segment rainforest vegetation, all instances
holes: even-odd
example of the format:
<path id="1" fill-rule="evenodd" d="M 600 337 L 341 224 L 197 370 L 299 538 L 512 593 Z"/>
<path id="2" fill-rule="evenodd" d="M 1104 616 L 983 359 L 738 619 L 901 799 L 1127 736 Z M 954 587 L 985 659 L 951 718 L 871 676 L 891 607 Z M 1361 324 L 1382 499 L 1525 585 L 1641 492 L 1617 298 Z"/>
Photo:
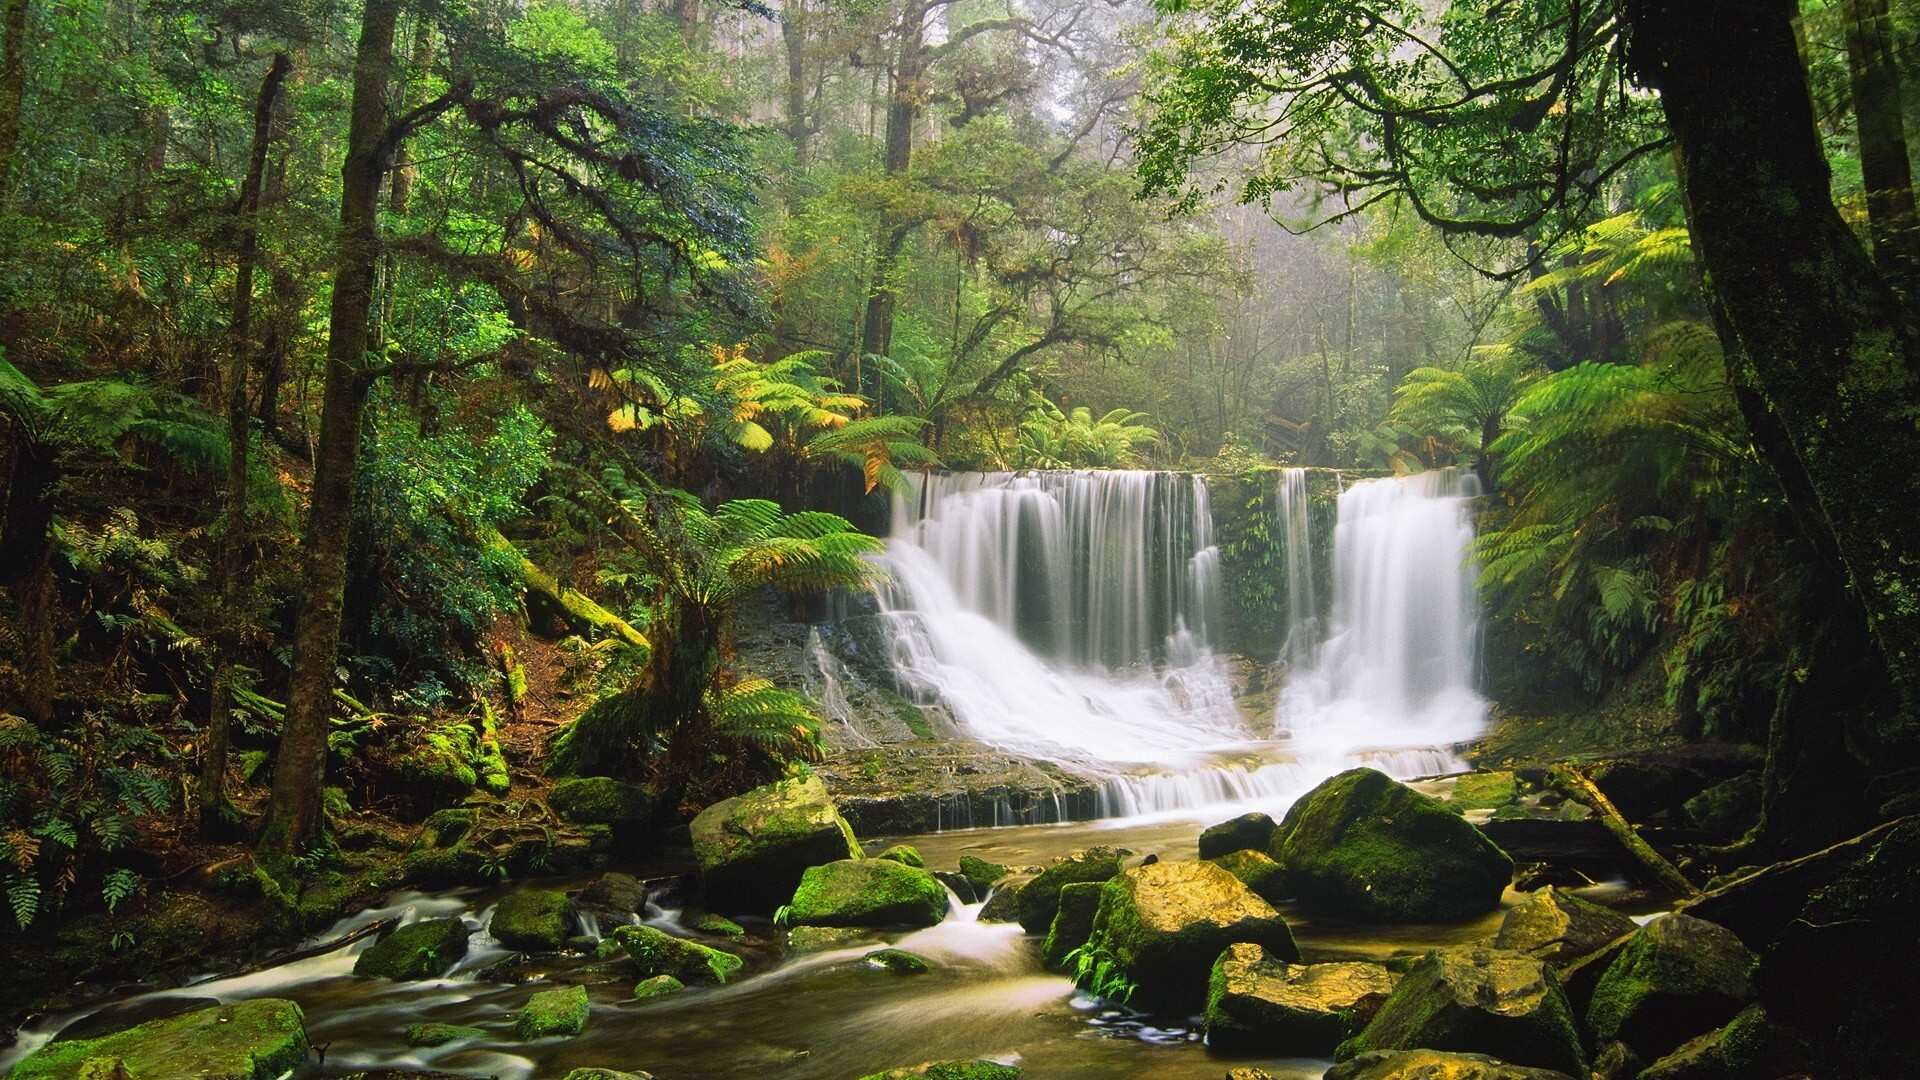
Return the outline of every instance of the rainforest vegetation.
<path id="1" fill-rule="evenodd" d="M 1797 967 L 1916 959 L 1912 816 L 1920 807 L 1920 241 L 1909 131 L 1920 131 L 1920 4 L 1900 0 L 355 0 L 0 0 L 0 892 L 0 948 L 22 960 L 0 1020 L 11 1028 L 165 971 L 242 968 L 402 889 L 459 889 L 622 866 L 682 875 L 701 810 L 772 783 L 808 784 L 838 764 L 908 790 L 914 773 L 832 736 L 848 707 L 801 670 L 819 631 L 889 587 L 883 538 L 923 472 L 1165 469 L 1207 476 L 1231 591 L 1216 644 L 1263 672 L 1281 657 L 1289 601 L 1273 497 L 1282 469 L 1337 470 L 1345 481 L 1452 469 L 1472 478 L 1480 685 L 1514 760 L 1648 750 L 1742 761 L 1744 808 L 1723 834 L 1661 841 L 1617 791 L 1598 809 L 1681 896 L 1811 856 L 1760 901 L 1760 995 L 1816 1062 L 1694 1076 L 1878 1075 L 1914 1048 L 1877 973 L 1836 997 Z M 1113 1001 L 1154 988 L 1095 932 L 1058 968 Z M 1782 937 L 1815 885 L 1841 881 L 1825 910 L 1835 936 Z M 798 918 L 832 886 L 809 872 L 762 911 Z M 908 687 L 882 694 L 924 744 L 941 746 Z M 1610 1035 L 1578 1052 L 1596 1071 Z"/>

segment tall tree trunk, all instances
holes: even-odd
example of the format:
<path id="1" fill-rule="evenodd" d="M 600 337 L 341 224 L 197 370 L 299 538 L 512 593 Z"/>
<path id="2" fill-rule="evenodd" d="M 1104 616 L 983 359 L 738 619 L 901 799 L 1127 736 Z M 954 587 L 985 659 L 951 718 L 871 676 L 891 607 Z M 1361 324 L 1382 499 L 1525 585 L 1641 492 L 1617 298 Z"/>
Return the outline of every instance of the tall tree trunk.
<path id="1" fill-rule="evenodd" d="M 258 219 L 276 98 L 291 65 L 285 52 L 276 53 L 264 77 L 256 102 L 249 162 L 236 207 L 239 235 L 233 302 L 229 327 L 229 360 L 226 381 L 228 453 L 225 500 L 215 572 L 219 606 L 219 633 L 210 684 L 210 707 L 201 772 L 201 826 L 206 833 L 223 828 L 235 818 L 226 789 L 234 656 L 238 646 L 244 555 L 249 530 L 248 479 L 252 427 L 247 388 L 252 351 L 250 339 L 254 276 L 258 247 Z"/>
<path id="2" fill-rule="evenodd" d="M 0 33 L 5 35 L 0 42 L 0 198 L 12 193 L 14 181 L 13 175 L 21 130 L 24 95 L 25 39 L 28 22 L 28 0 L 4 0 L 4 7 L 0 9 Z"/>
<path id="3" fill-rule="evenodd" d="M 1806 78 L 1794 37 L 1795 0 L 1625 0 L 1632 65 L 1660 93 L 1673 137 L 1695 245 L 1712 287 L 1726 333 L 1738 347 L 1728 350 L 1731 381 L 1764 399 L 1763 420 L 1773 431 L 1756 431 L 1756 445 L 1781 478 L 1793 509 L 1815 548 L 1837 557 L 1901 699 L 1902 713 L 1874 732 L 1875 772 L 1894 767 L 1914 748 L 1920 701 L 1920 505 L 1912 496 L 1912 463 L 1920 458 L 1920 349 L 1908 310 L 1841 219 L 1830 196 L 1828 167 L 1816 132 Z"/>
<path id="4" fill-rule="evenodd" d="M 271 796 L 258 844 L 259 853 L 275 864 L 312 846 L 324 829 L 321 794 L 327 757 L 334 674 L 341 621 L 363 412 L 373 377 L 368 365 L 369 324 L 379 250 L 377 215 L 387 156 L 385 116 L 399 0 L 367 0 L 355 60 L 348 146 L 345 160 L 322 409 L 309 511 L 302 543 L 299 601 L 290 687 Z"/>
<path id="5" fill-rule="evenodd" d="M 917 0 L 904 10 L 893 70 L 885 130 L 884 175 L 890 180 L 903 180 L 910 168 L 913 143 L 913 128 L 926 93 L 925 4 Z M 861 355 L 889 355 L 896 307 L 896 272 L 899 255 L 913 226 L 897 220 L 891 212 L 882 212 L 878 230 L 879 241 L 862 328 Z"/>
<path id="6" fill-rule="evenodd" d="M 418 18 L 414 33 L 406 88 L 403 99 L 403 109 L 415 108 L 425 100 L 434 49 L 432 21 L 423 10 Z M 411 192 L 417 178 L 417 168 L 406 143 L 396 146 L 391 181 L 390 209 L 397 215 L 404 215 L 409 207 Z"/>
<path id="7" fill-rule="evenodd" d="M 1850 0 L 1847 12 L 1847 46 L 1851 94 L 1875 260 L 1888 278 L 1912 303 L 1920 299 L 1920 216 L 1916 215 L 1914 188 L 1904 125 L 1900 78 L 1894 55 L 1887 0 Z"/>
<path id="8" fill-rule="evenodd" d="M 811 135 L 811 124 L 807 106 L 805 54 L 806 50 L 807 18 L 804 0 L 786 0 L 781 15 L 781 29 L 786 62 L 785 110 L 788 135 L 794 147 L 796 172 L 804 165 Z"/>

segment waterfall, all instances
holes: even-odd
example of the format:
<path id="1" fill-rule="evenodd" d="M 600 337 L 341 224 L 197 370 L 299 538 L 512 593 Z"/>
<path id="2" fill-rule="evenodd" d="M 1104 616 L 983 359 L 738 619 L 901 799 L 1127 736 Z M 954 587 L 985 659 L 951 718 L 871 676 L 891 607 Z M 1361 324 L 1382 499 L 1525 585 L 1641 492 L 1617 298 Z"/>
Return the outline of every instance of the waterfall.
<path id="1" fill-rule="evenodd" d="M 1277 731 L 1291 742 L 1299 758 L 1319 762 L 1378 760 L 1389 772 L 1438 772 L 1457 765 L 1442 747 L 1478 736 L 1485 718 L 1486 704 L 1473 687 L 1479 615 L 1467 550 L 1473 534 L 1467 503 L 1477 492 L 1477 482 L 1470 472 L 1440 471 L 1399 478 L 1362 481 L 1340 494 L 1334 538 L 1334 592 L 1327 633 L 1311 663 L 1292 671 L 1278 708 Z"/>
<path id="2" fill-rule="evenodd" d="M 1319 614 L 1311 538 L 1311 522 L 1305 469 L 1289 468 L 1282 471 L 1276 495 L 1286 559 L 1286 580 L 1289 617 L 1282 655 L 1290 670 L 1300 670 L 1311 664 L 1319 639 Z"/>

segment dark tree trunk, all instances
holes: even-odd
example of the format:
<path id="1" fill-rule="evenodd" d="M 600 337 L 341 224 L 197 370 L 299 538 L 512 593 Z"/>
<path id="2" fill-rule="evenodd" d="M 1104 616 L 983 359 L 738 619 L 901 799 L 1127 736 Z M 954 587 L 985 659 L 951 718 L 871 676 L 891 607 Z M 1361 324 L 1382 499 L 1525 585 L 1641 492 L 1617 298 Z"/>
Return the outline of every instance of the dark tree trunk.
<path id="1" fill-rule="evenodd" d="M 377 216 L 388 151 L 385 118 L 399 0 L 367 0 L 355 61 L 348 149 L 345 160 L 322 409 L 309 510 L 302 544 L 299 601 L 290 686 L 271 798 L 258 843 L 260 854 L 276 864 L 313 846 L 324 830 L 321 802 L 353 511 L 353 498 L 364 409 L 372 379 L 366 354 L 379 248 Z"/>
<path id="2" fill-rule="evenodd" d="M 434 53 L 433 24 L 423 11 L 418 18 L 414 33 L 406 92 L 403 99 L 404 107 L 411 110 L 426 99 L 427 82 Z M 411 193 L 417 176 L 417 167 L 406 144 L 402 142 L 395 148 L 389 207 L 395 215 L 405 215 L 410 204 Z"/>
<path id="3" fill-rule="evenodd" d="M 1912 302 L 1920 285 L 1920 217 L 1916 216 L 1914 189 L 1903 117 L 1900 79 L 1894 54 L 1887 0 L 1850 0 L 1847 13 L 1847 46 L 1851 94 L 1875 260 L 1889 279 Z"/>
<path id="4" fill-rule="evenodd" d="M 8 481 L 5 529 L 0 534 L 0 566 L 19 611 L 24 683 L 22 707 L 28 719 L 41 723 L 51 718 L 55 698 L 56 640 L 53 625 L 54 580 L 52 571 L 54 492 L 62 474 L 57 450 L 23 437 L 14 457 L 12 473 Z"/>
<path id="5" fill-rule="evenodd" d="M 1736 349 L 1728 351 L 1733 381 L 1765 398 L 1778 438 L 1755 438 L 1817 548 L 1836 553 L 1905 708 L 1876 735 L 1881 754 L 1874 771 L 1898 765 L 1899 748 L 1912 745 L 1920 701 L 1920 502 L 1912 498 L 1911 464 L 1920 458 L 1920 370 L 1916 366 L 1916 336 L 1905 306 L 1835 210 L 1793 27 L 1797 6 L 1790 0 L 1625 0 L 1632 64 L 1660 92 L 1673 137 L 1696 248 Z"/>
<path id="6" fill-rule="evenodd" d="M 24 94 L 24 70 L 25 38 L 28 22 L 28 0 L 4 0 L 4 7 L 0 9 L 0 33 L 5 36 L 0 42 L 0 196 L 11 194 L 13 187 L 13 174 L 21 129 Z"/>
<path id="7" fill-rule="evenodd" d="M 789 137 L 794 147 L 796 172 L 805 162 L 812 130 L 807 105 L 805 54 L 806 50 L 807 19 L 803 0 L 786 0 L 781 16 L 781 30 L 786 62 L 785 115 Z"/>
<path id="8" fill-rule="evenodd" d="M 252 431 L 248 392 L 253 284 L 258 248 L 258 218 L 275 102 L 290 66 L 286 53 L 276 53 L 265 75 L 256 102 L 249 161 L 236 208 L 239 236 L 234 293 L 229 328 L 229 363 L 226 377 L 228 468 L 214 583 L 219 599 L 217 648 L 209 684 L 210 704 L 201 773 L 201 822 L 203 831 L 212 832 L 229 824 L 235 817 L 226 789 L 234 656 L 238 646 L 244 554 L 249 530 L 248 477 Z"/>
<path id="9" fill-rule="evenodd" d="M 914 2 L 903 12 L 899 43 L 894 59 L 885 133 L 884 173 L 891 180 L 902 180 L 910 170 L 914 127 L 926 93 L 925 2 Z M 900 253 L 913 225 L 896 220 L 892 214 L 883 211 L 878 229 L 879 241 L 862 328 L 861 355 L 889 355 L 897 297 L 895 277 Z"/>

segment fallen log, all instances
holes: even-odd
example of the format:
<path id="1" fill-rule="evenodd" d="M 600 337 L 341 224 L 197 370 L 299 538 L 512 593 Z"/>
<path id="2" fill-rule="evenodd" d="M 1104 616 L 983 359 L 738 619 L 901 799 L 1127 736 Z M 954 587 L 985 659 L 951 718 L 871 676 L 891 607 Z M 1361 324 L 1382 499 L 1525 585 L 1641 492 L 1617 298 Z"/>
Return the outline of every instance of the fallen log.
<path id="1" fill-rule="evenodd" d="M 1800 912 L 1810 894 L 1835 880 L 1890 832 L 1915 817 L 1904 817 L 1878 826 L 1858 836 L 1813 853 L 1762 868 L 1756 872 L 1709 891 L 1678 907 L 1688 914 L 1726 927 L 1757 951 L 1773 943 Z"/>
<path id="2" fill-rule="evenodd" d="M 484 525 L 473 527 L 474 538 L 489 551 L 511 560 L 524 584 L 560 608 L 577 629 L 589 629 L 645 652 L 650 652 L 651 646 L 647 638 L 630 624 L 580 592 L 565 586 L 555 577 L 530 560 L 494 528 Z"/>
<path id="3" fill-rule="evenodd" d="M 1549 780 L 1564 793 L 1594 810 L 1601 823 L 1648 872 L 1658 884 L 1679 896 L 1696 897 L 1700 891 L 1643 839 L 1612 803 L 1579 768 L 1561 764 L 1549 771 Z"/>

